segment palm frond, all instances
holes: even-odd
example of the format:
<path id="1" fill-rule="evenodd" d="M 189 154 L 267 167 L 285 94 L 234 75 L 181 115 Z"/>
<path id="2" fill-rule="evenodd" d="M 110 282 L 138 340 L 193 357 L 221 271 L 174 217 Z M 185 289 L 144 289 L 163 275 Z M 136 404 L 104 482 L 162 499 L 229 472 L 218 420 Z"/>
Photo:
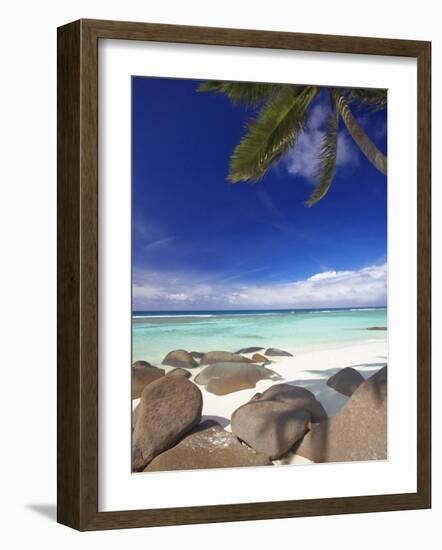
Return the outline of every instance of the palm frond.
<path id="1" fill-rule="evenodd" d="M 322 139 L 320 148 L 317 174 L 318 182 L 314 191 L 306 203 L 307 206 L 311 207 L 324 197 L 327 194 L 336 171 L 336 163 L 339 122 L 339 112 L 335 111 L 330 115 L 327 126 L 326 132 Z"/>
<path id="2" fill-rule="evenodd" d="M 352 89 L 349 94 L 348 98 L 348 102 L 356 104 L 357 107 L 362 108 L 367 108 L 369 111 L 374 112 L 379 111 L 386 108 L 387 104 L 387 89 L 366 89 Z"/>
<path id="3" fill-rule="evenodd" d="M 248 107 L 255 106 L 267 101 L 273 96 L 286 89 L 295 88 L 291 85 L 266 83 L 238 82 L 209 81 L 201 84 L 197 89 L 198 92 L 212 92 L 218 94 L 222 94 L 227 96 L 233 104 L 242 104 Z"/>
<path id="4" fill-rule="evenodd" d="M 304 86 L 300 89 L 288 87 L 282 90 L 268 101 L 257 116 L 247 125 L 247 132 L 235 149 L 231 157 L 229 173 L 229 180 L 233 183 L 240 181 L 257 181 L 262 178 L 273 162 L 280 158 L 294 143 L 305 125 L 308 113 L 308 107 L 317 93 L 317 88 L 312 86 Z"/>

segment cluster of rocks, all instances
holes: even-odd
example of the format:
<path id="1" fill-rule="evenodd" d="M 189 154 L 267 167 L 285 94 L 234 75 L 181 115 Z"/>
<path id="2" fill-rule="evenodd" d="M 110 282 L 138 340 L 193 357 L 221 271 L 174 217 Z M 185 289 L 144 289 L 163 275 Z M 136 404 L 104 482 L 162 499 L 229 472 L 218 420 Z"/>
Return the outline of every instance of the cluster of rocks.
<path id="1" fill-rule="evenodd" d="M 207 391 L 216 395 L 225 395 L 239 390 L 254 388 L 259 380 L 266 379 L 272 379 L 277 380 L 281 378 L 278 374 L 266 367 L 272 363 L 266 356 L 280 357 L 291 356 L 289 352 L 270 347 L 262 354 L 257 352 L 264 350 L 264 348 L 257 347 L 242 348 L 235 353 L 226 351 L 210 351 L 206 353 L 194 351 L 189 352 L 185 350 L 174 350 L 168 353 L 162 361 L 162 365 L 185 369 L 188 373 L 187 377 L 191 376 L 190 371 L 198 367 L 207 367 L 194 377 L 196 383 L 205 387 Z M 165 375 L 161 368 L 154 373 L 158 377 Z M 139 398 L 141 382 L 137 386 L 136 394 Z M 251 358 L 242 354 L 253 354 Z M 147 372 L 143 375 L 147 381 Z M 134 377 L 140 376 L 137 372 Z M 155 376 L 152 371 L 151 376 Z"/>
<path id="2" fill-rule="evenodd" d="M 167 371 L 152 365 L 145 361 L 136 361 L 132 366 L 132 399 L 141 399 L 133 414 L 133 433 L 132 466 L 134 471 L 162 469 L 223 467 L 253 465 L 271 465 L 270 457 L 249 446 L 240 443 L 238 438 L 213 421 L 201 423 L 202 393 L 198 385 L 204 386 L 206 390 L 216 395 L 222 395 L 243 389 L 253 388 L 259 380 L 268 379 L 279 380 L 281 376 L 264 366 L 271 362 L 263 355 L 255 353 L 263 348 L 247 348 L 241 352 L 211 351 L 206 353 L 183 350 L 174 350 L 167 354 L 161 363 L 166 367 L 174 367 Z M 194 381 L 189 380 L 195 367 L 201 367 Z M 252 358 L 245 357 L 242 353 L 254 353 Z M 278 350 L 282 356 L 286 354 L 283 350 Z"/>
<path id="3" fill-rule="evenodd" d="M 222 428 L 220 424 L 212 420 L 201 422 L 202 402 L 202 394 L 197 385 L 180 375 L 164 376 L 145 386 L 140 401 L 133 414 L 132 455 L 132 468 L 134 472 L 185 469 L 254 466 L 268 466 L 272 465 L 269 457 L 250 447 L 242 445 L 236 436 Z"/>
<path id="4" fill-rule="evenodd" d="M 269 348 L 262 353 L 256 353 L 265 349 L 258 347 L 241 348 L 238 352 L 220 351 L 210 351 L 205 353 L 194 351 L 189 352 L 185 350 L 174 350 L 168 353 L 162 362 L 163 365 L 177 367 L 187 368 L 191 369 L 200 366 L 211 365 L 222 362 L 237 363 L 270 363 L 268 357 L 280 357 L 293 356 L 289 352 L 275 348 Z M 254 354 L 250 359 L 243 354 L 251 354 Z"/>
<path id="5" fill-rule="evenodd" d="M 132 463 L 133 471 L 148 471 L 269 465 L 291 452 L 316 462 L 386 459 L 387 453 L 387 372 L 386 367 L 367 380 L 354 368 L 344 368 L 329 378 L 327 386 L 348 397 L 348 401 L 338 414 L 330 418 L 313 393 L 303 387 L 284 383 L 276 383 L 262 393 L 257 393 L 247 402 L 234 411 L 230 420 L 231 433 L 213 420 L 201 422 L 203 399 L 199 385 L 217 396 L 253 387 L 261 379 L 282 380 L 277 373 L 268 368 L 268 356 L 285 356 L 288 352 L 273 349 L 245 348 L 237 352 L 213 351 L 206 353 L 174 350 L 164 358 L 163 365 L 174 368 L 167 370 L 153 366 L 144 361 L 138 361 L 132 365 L 132 397 L 141 399 L 133 414 L 133 434 Z M 197 376 L 190 371 L 199 366 Z M 253 354 L 251 358 L 245 357 L 244 353 Z"/>

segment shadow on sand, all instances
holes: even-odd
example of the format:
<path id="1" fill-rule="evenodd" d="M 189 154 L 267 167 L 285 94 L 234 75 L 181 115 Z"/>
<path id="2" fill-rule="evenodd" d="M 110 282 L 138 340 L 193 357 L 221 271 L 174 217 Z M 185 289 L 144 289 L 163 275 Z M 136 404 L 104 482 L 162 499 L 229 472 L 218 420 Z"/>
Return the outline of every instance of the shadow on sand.
<path id="1" fill-rule="evenodd" d="M 327 380 L 345 367 L 338 367 L 324 370 L 307 370 L 306 373 L 312 374 L 312 378 L 308 379 L 291 380 L 284 382 L 291 385 L 304 387 L 313 393 L 318 401 L 323 405 L 329 417 L 335 416 L 339 412 L 350 398 L 337 392 L 326 384 Z M 372 376 L 386 365 L 386 363 L 364 363 L 356 365 L 352 365 L 355 369 L 359 371 L 366 380 Z"/>

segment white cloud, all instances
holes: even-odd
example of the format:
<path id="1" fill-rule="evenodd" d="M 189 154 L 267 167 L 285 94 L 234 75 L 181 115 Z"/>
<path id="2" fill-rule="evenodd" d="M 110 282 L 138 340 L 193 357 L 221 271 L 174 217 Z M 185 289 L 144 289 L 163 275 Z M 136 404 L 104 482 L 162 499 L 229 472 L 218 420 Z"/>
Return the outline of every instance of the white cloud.
<path id="1" fill-rule="evenodd" d="M 287 168 L 288 172 L 294 175 L 302 176 L 311 181 L 314 180 L 315 174 L 317 167 L 317 161 L 321 140 L 324 133 L 323 127 L 327 117 L 327 109 L 322 105 L 316 105 L 312 110 L 306 127 L 299 137 L 295 145 L 285 158 Z"/>
<path id="2" fill-rule="evenodd" d="M 181 275 L 177 276 L 165 273 L 144 272 L 133 284 L 134 309 L 220 309 L 232 307 L 245 308 L 304 308 L 327 307 L 380 306 L 387 304 L 387 264 L 369 266 L 358 270 L 330 271 L 315 274 L 307 279 L 281 284 L 247 285 L 235 285 L 214 281 L 202 281 L 194 274 Z"/>
<path id="3" fill-rule="evenodd" d="M 312 183 L 316 182 L 316 174 L 321 141 L 325 133 L 326 122 L 330 111 L 323 105 L 318 104 L 312 110 L 306 128 L 299 137 L 291 151 L 289 151 L 285 158 L 285 164 L 287 169 L 290 174 L 301 176 L 307 179 Z M 347 132 L 341 130 L 338 135 L 337 162 L 337 167 L 354 166 L 358 165 L 358 155 L 356 147 L 346 133 Z"/>
<path id="4" fill-rule="evenodd" d="M 353 142 L 351 137 L 344 131 L 340 131 L 338 135 L 338 145 L 336 159 L 336 164 L 338 168 L 346 166 L 349 167 L 354 167 L 358 165 L 359 161 L 356 145 Z"/>

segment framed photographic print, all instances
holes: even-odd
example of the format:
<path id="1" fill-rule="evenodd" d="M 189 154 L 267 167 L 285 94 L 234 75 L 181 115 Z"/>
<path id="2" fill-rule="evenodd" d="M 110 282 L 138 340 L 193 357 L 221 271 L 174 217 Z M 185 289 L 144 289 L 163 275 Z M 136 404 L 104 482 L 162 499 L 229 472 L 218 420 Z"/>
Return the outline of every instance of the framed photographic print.
<path id="1" fill-rule="evenodd" d="M 80 530 L 89 530 L 427 508 L 431 505 L 430 444 L 431 423 L 430 382 L 430 42 L 85 20 L 58 29 L 58 521 Z"/>

